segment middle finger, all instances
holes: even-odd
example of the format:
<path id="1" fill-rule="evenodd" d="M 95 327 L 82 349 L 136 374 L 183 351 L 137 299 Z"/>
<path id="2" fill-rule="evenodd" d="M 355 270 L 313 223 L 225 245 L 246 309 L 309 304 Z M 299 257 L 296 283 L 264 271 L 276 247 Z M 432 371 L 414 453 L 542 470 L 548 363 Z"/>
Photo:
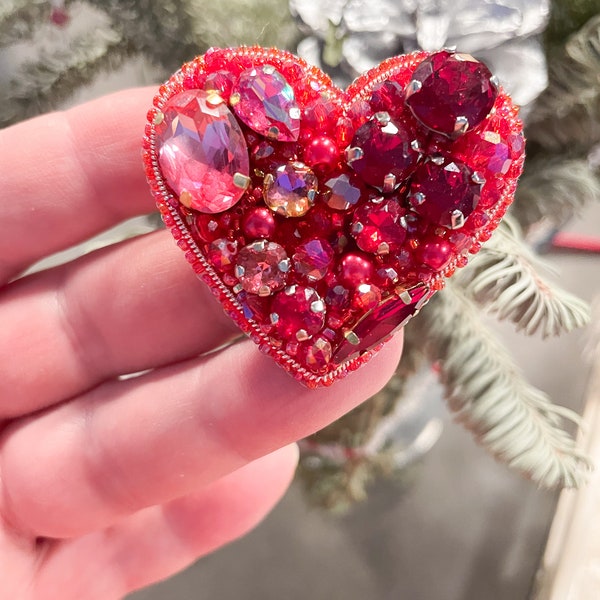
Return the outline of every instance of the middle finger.
<path id="1" fill-rule="evenodd" d="M 2 336 L 0 347 L 0 419 L 12 418 L 32 412 L 75 396 L 105 380 L 120 375 L 162 366 L 211 350 L 240 332 L 223 311 L 205 284 L 198 279 L 167 231 L 160 231 L 99 250 L 68 264 L 24 278 L 11 284 L 0 297 L 0 329 Z"/>

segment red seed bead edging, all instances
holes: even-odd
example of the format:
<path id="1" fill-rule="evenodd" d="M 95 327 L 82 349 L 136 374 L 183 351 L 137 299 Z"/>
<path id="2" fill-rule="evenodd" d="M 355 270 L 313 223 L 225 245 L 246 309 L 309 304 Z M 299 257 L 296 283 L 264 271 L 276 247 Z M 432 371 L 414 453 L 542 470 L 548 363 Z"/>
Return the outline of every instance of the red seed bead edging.
<path id="1" fill-rule="evenodd" d="M 376 354 L 394 332 L 381 328 L 382 339 L 366 348 L 356 344 L 354 331 L 362 332 L 379 311 L 411 317 L 444 283 L 444 279 L 466 264 L 468 253 L 476 253 L 494 230 L 511 203 L 524 160 L 522 124 L 508 95 L 500 87 L 491 112 L 479 125 L 454 139 L 426 128 L 401 101 L 416 67 L 431 55 L 422 52 L 391 58 L 357 78 L 345 92 L 337 89 L 323 72 L 286 51 L 256 47 L 212 50 L 186 64 L 160 88 L 148 113 L 142 154 L 149 184 L 165 223 L 197 275 L 208 285 L 228 315 L 264 352 L 307 387 L 328 385 L 360 367 Z M 238 118 L 249 151 L 250 177 L 235 184 L 245 186 L 240 200 L 227 210 L 210 215 L 185 206 L 185 202 L 171 189 L 159 165 L 165 107 L 172 97 L 185 90 L 201 90 L 219 94 L 234 115 L 245 107 L 233 110 L 240 74 L 267 65 L 267 76 L 275 69 L 291 87 L 294 98 L 275 102 L 273 115 L 280 106 L 293 107 L 284 135 L 275 126 L 268 130 L 255 131 Z M 361 180 L 352 167 L 352 142 L 358 129 L 374 119 L 384 128 L 389 120 L 400 130 L 414 132 L 411 148 L 419 155 L 414 167 L 435 159 L 445 166 L 455 160 L 481 184 L 479 203 L 455 230 L 421 217 L 408 197 L 412 172 L 400 181 L 389 180 L 377 186 Z M 283 289 L 269 290 L 253 294 L 242 289 L 236 258 L 242 248 L 264 238 L 285 248 L 288 259 L 279 264 L 289 286 L 301 291 L 308 284 L 313 302 L 311 326 L 304 330 L 300 322 L 280 337 L 271 306 Z M 264 195 L 272 183 L 266 176 L 295 161 L 308 166 L 319 182 L 314 195 L 310 185 L 306 214 L 299 216 L 267 208 Z M 349 196 L 332 201 L 328 182 L 343 176 L 335 191 Z M 376 227 L 378 220 L 387 228 L 367 239 L 370 230 L 361 232 L 361 226 Z M 393 205 L 393 222 L 403 229 L 394 236 L 391 217 L 381 211 Z M 299 118 L 298 141 L 289 141 L 289 122 L 295 135 Z M 283 181 L 278 198 L 285 205 L 287 190 Z M 315 241 L 312 257 L 305 252 L 311 239 Z M 366 218 L 370 206 L 378 218 Z M 399 309 L 386 309 L 397 302 Z"/>

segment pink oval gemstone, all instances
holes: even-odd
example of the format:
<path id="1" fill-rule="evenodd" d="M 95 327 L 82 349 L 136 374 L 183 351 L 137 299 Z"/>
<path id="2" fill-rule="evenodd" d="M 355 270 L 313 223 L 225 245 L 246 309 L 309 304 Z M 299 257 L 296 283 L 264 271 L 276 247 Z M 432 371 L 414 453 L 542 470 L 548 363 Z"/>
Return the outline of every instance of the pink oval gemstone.
<path id="1" fill-rule="evenodd" d="M 263 240 L 259 240 L 244 247 L 239 251 L 236 262 L 235 274 L 244 290 L 262 296 L 270 295 L 274 291 L 284 287 L 289 269 L 289 260 L 283 247 L 276 243 Z"/>
<path id="2" fill-rule="evenodd" d="M 245 191 L 249 168 L 248 149 L 240 127 L 235 118 L 224 102 L 212 104 L 209 98 L 216 98 L 201 90 L 189 90 L 177 94 L 169 99 L 163 109 L 164 120 L 157 126 L 158 158 L 162 173 L 167 183 L 179 197 L 181 203 L 190 208 L 206 213 L 217 213 L 227 210 L 237 203 Z"/>
<path id="3" fill-rule="evenodd" d="M 406 123 L 392 120 L 386 112 L 377 114 L 357 130 L 347 151 L 347 161 L 355 172 L 368 184 L 388 192 L 392 190 L 411 174 L 420 156 L 415 133 Z"/>
<path id="4" fill-rule="evenodd" d="M 411 184 L 409 195 L 409 199 L 414 211 L 429 221 L 453 229 L 460 228 L 479 202 L 481 191 L 482 183 L 466 164 L 460 161 L 447 158 L 435 158 L 420 165 L 415 172 Z"/>
<path id="5" fill-rule="evenodd" d="M 291 285 L 274 298 L 271 309 L 271 321 L 279 335 L 285 339 L 296 339 L 300 341 L 306 340 L 321 330 L 325 323 L 325 304 L 314 288 L 297 285 Z"/>
<path id="6" fill-rule="evenodd" d="M 243 71 L 234 87 L 230 102 L 239 118 L 250 128 L 263 136 L 282 141 L 297 141 L 300 130 L 300 110 L 296 102 L 294 91 L 282 75 L 271 65 L 265 65 Z"/>
<path id="7" fill-rule="evenodd" d="M 356 241 L 359 248 L 367 252 L 384 255 L 399 248 L 406 238 L 406 230 L 402 223 L 402 217 L 406 211 L 402 209 L 396 200 L 390 200 L 380 204 L 369 203 L 361 206 L 355 212 L 351 232 Z"/>
<path id="8" fill-rule="evenodd" d="M 418 65 L 406 90 L 406 103 L 419 121 L 428 128 L 452 137 L 463 133 L 479 124 L 490 113 L 498 93 L 498 89 L 491 79 L 491 73 L 485 65 L 467 54 L 454 53 L 447 51 L 440 51 L 430 56 Z"/>
<path id="9" fill-rule="evenodd" d="M 428 286 L 418 285 L 411 288 L 397 291 L 383 300 L 363 317 L 351 330 L 345 332 L 344 339 L 334 353 L 332 360 L 334 364 L 339 364 L 346 360 L 354 357 L 374 347 L 401 327 L 423 306 L 430 296 Z"/>

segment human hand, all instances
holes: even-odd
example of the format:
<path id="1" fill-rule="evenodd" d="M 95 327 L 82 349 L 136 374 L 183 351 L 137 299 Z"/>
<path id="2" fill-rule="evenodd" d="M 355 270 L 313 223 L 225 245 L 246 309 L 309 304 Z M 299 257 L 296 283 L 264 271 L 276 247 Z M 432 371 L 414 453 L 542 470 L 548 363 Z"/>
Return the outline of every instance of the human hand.
<path id="1" fill-rule="evenodd" d="M 0 551 L 0 597 L 21 600 L 110 600 L 173 574 L 198 558 L 248 531 L 274 506 L 291 480 L 298 455 L 293 442 L 321 428 L 377 391 L 390 378 L 402 348 L 399 334 L 370 363 L 330 388 L 308 391 L 247 340 L 206 355 L 239 333 L 205 286 L 196 277 L 167 231 L 158 231 L 93 252 L 64 265 L 10 281 L 35 260 L 79 242 L 127 218 L 152 211 L 153 203 L 144 178 L 139 151 L 146 112 L 154 91 L 142 89 L 119 93 L 62 113 L 40 117 L 0 132 L 0 207 Z M 119 375 L 147 370 L 143 375 L 122 381 Z"/>

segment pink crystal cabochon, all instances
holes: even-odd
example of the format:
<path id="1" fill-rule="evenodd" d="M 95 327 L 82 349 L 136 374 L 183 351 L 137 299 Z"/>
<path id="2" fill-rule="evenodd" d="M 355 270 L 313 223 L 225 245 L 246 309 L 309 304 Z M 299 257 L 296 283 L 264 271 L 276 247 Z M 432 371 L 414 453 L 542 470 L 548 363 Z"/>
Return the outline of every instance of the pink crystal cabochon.
<path id="1" fill-rule="evenodd" d="M 286 51 L 256 47 L 210 50 L 185 65 L 160 87 L 149 112 L 142 152 L 148 181 L 164 221 L 195 272 L 208 285 L 232 320 L 268 355 L 306 386 L 329 385 L 364 364 L 444 286 L 444 281 L 488 240 L 512 201 L 524 160 L 524 140 L 518 111 L 484 64 L 465 54 L 447 51 L 432 53 L 418 52 L 388 59 L 355 80 L 346 91 L 339 90 L 323 72 Z"/>

